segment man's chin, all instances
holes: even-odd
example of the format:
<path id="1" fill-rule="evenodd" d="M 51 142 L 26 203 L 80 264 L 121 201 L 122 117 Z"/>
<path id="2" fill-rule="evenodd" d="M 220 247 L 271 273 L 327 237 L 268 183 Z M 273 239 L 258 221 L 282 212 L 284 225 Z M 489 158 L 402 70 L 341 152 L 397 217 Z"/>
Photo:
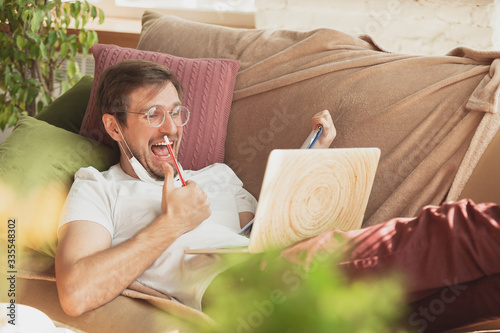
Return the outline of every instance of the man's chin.
<path id="1" fill-rule="evenodd" d="M 164 181 L 165 177 L 163 166 L 159 165 L 161 166 L 158 168 L 152 169 L 150 167 L 148 171 L 152 177 L 156 180 L 160 181 Z M 174 172 L 174 173 L 173 177 L 175 178 L 176 177 L 178 173 L 175 167 L 176 166 L 171 163 L 168 163 L 172 168 Z"/>

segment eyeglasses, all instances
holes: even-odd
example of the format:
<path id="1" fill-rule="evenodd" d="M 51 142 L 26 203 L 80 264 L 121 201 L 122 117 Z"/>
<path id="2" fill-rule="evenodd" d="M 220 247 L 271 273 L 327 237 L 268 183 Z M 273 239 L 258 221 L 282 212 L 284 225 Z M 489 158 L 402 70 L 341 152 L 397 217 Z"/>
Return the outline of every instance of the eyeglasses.
<path id="1" fill-rule="evenodd" d="M 184 106 L 179 105 L 175 107 L 170 111 L 167 111 L 160 106 L 155 106 L 151 108 L 145 113 L 140 112 L 122 111 L 116 111 L 119 112 L 137 114 L 139 114 L 147 116 L 148 122 L 152 127 L 159 127 L 164 123 L 167 112 L 172 119 L 175 125 L 181 127 L 187 124 L 190 116 L 190 111 Z"/>

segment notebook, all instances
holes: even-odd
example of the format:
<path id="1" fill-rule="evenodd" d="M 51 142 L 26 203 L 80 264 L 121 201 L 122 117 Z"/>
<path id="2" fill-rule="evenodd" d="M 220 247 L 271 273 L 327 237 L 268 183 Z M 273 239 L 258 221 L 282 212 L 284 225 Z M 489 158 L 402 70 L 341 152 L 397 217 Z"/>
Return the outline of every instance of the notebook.
<path id="1" fill-rule="evenodd" d="M 285 248 L 299 241 L 318 235 L 323 232 L 332 229 L 348 230 L 359 229 L 361 226 L 373 183 L 380 156 L 380 150 L 376 148 L 354 148 L 330 149 L 277 149 L 272 151 L 268 159 L 248 246 L 243 248 L 207 249 L 186 250 L 185 253 L 192 254 L 228 253 L 244 252 L 256 253 Z"/>

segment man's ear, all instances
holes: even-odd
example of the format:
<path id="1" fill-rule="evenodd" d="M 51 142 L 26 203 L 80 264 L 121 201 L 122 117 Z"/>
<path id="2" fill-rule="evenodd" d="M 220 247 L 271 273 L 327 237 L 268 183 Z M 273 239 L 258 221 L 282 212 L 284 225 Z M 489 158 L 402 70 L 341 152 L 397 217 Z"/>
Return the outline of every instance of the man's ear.
<path id="1" fill-rule="evenodd" d="M 121 142 L 122 138 L 119 131 L 117 121 L 114 115 L 109 114 L 105 114 L 102 116 L 102 120 L 105 128 L 107 132 L 111 137 L 114 141 Z"/>

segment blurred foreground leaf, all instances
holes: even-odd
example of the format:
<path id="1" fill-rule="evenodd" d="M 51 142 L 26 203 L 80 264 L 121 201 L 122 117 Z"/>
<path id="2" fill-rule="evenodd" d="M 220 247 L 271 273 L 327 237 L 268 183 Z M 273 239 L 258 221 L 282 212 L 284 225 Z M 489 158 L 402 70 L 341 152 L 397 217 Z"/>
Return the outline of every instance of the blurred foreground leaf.
<path id="1" fill-rule="evenodd" d="M 215 279 L 205 294 L 204 312 L 220 323 L 224 332 L 316 332 L 401 332 L 399 325 L 405 310 L 402 305 L 403 295 L 402 280 L 395 274 L 391 273 L 383 277 L 353 281 L 349 281 L 337 266 L 338 259 L 333 255 L 315 260 L 308 271 L 300 266 L 291 264 L 283 258 L 278 258 L 277 252 L 259 255 L 249 256 L 245 262 L 238 264 Z M 235 256 L 227 260 L 237 262 L 242 260 L 241 256 Z"/>

